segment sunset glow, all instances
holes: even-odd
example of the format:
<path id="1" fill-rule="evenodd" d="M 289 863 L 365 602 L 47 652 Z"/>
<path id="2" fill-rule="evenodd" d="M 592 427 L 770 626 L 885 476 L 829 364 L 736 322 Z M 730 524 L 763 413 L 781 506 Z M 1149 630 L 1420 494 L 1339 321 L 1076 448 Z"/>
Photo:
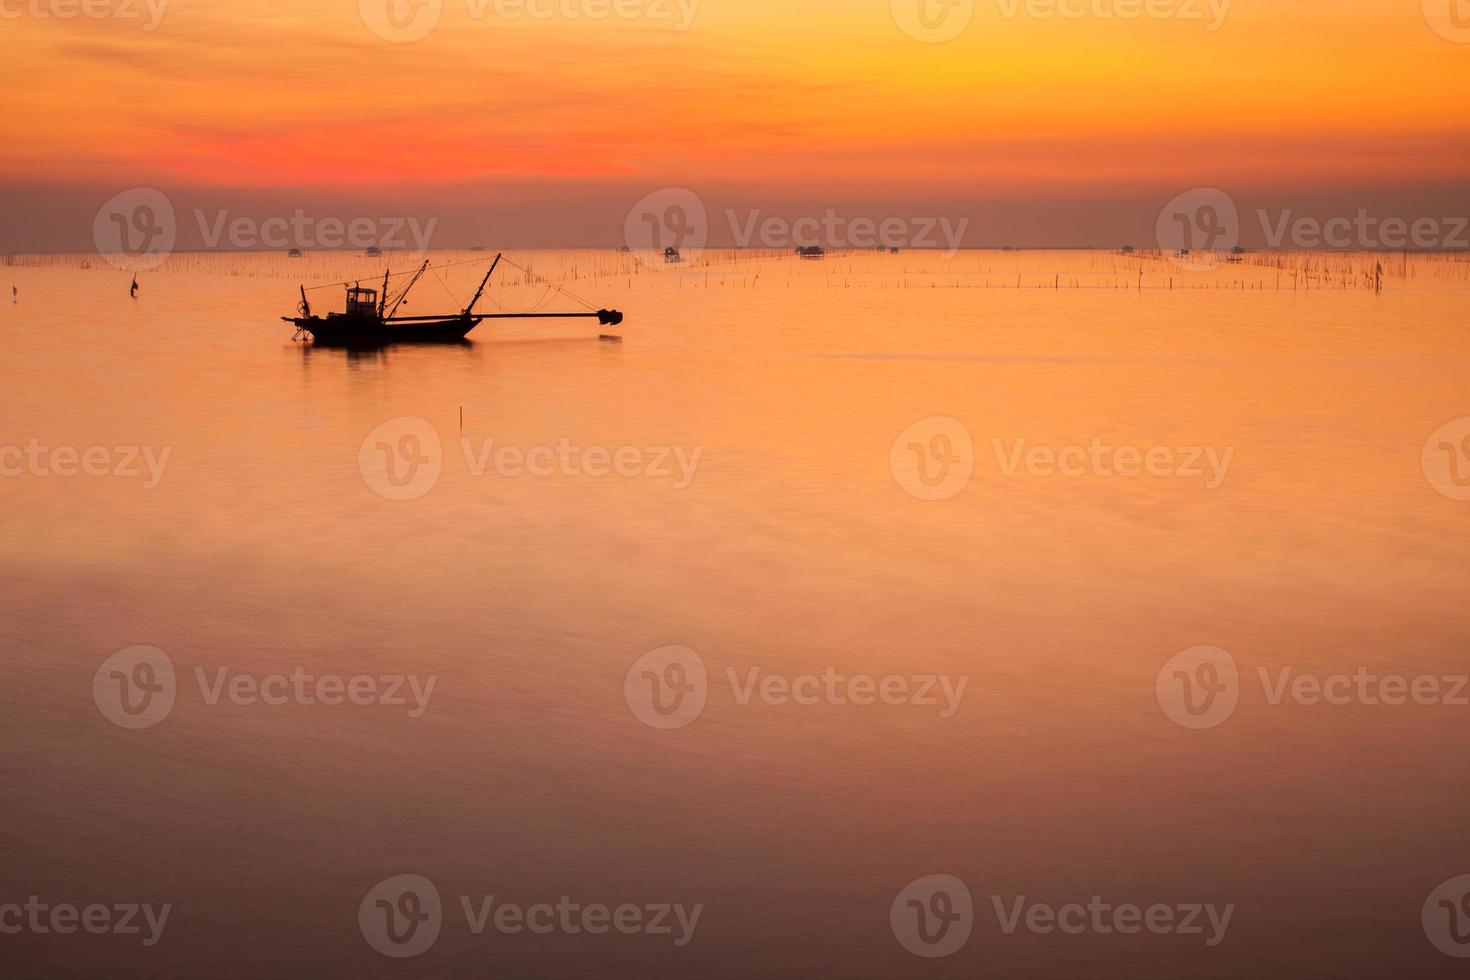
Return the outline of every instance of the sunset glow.
<path id="1" fill-rule="evenodd" d="M 1351 190 L 1371 206 L 1373 188 L 1419 189 L 1446 213 L 1462 205 L 1470 163 L 1470 48 L 1436 34 L 1416 2 L 1240 1 L 1212 9 L 1204 0 L 1155 0 L 1176 17 L 1121 19 L 1129 0 L 1073 0 L 1048 17 L 1046 3 L 982 2 L 958 38 L 930 44 L 905 34 L 887 1 L 826 2 L 623 0 L 636 20 L 565 0 L 447 1 L 432 31 L 406 44 L 381 39 L 355 3 L 304 4 L 262 0 L 250 16 L 220 0 L 131 5 L 132 17 L 34 16 L 37 0 L 7 0 L 0 102 L 12 137 L 0 162 L 0 180 L 30 200 L 99 202 L 134 183 L 202 194 L 219 207 L 248 207 L 272 196 L 312 208 L 341 195 L 405 208 L 481 207 L 508 220 L 512 236 L 534 225 L 577 237 L 556 212 L 558 200 L 608 218 L 590 239 L 614 242 L 618 216 L 643 193 L 664 186 L 692 187 L 714 203 L 759 207 L 832 205 L 861 210 L 918 201 L 964 215 L 990 201 L 1164 200 L 1184 187 L 1228 184 L 1233 193 L 1273 196 Z M 1128 212 L 1121 203 L 1093 214 L 1078 244 Z M 9 247 L 25 247 L 29 228 L 6 230 Z M 528 205 L 514 220 L 496 207 Z"/>

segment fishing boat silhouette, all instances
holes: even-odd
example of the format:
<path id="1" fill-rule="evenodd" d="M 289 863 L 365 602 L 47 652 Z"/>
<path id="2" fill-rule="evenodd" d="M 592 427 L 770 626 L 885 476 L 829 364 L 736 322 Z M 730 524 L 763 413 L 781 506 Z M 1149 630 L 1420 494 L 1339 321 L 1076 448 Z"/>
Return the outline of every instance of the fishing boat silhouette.
<path id="1" fill-rule="evenodd" d="M 595 309 L 563 288 L 520 266 L 515 267 L 587 307 L 590 312 L 548 313 L 541 312 L 481 314 L 474 311 L 496 269 L 504 258 L 503 253 L 496 256 L 470 303 L 458 313 L 416 316 L 398 316 L 397 312 L 417 282 L 432 266 L 426 259 L 401 290 L 391 291 L 392 270 L 385 273 L 381 289 L 363 287 L 360 282 L 345 285 L 345 313 L 329 312 L 324 316 L 314 316 L 305 285 L 300 287 L 299 316 L 280 318 L 296 327 L 292 340 L 310 339 L 317 346 L 374 347 L 394 343 L 459 343 L 485 319 L 559 319 L 596 318 L 602 326 L 618 326 L 625 316 L 617 310 Z"/>

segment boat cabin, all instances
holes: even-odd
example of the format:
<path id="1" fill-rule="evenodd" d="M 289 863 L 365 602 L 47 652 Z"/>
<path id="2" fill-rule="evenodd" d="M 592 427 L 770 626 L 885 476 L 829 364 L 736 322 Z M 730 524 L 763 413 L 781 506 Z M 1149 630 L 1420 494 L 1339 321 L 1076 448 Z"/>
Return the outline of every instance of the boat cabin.
<path id="1" fill-rule="evenodd" d="M 347 288 L 346 299 L 346 315 L 359 315 L 376 317 L 378 313 L 378 293 L 376 289 L 355 286 Z"/>

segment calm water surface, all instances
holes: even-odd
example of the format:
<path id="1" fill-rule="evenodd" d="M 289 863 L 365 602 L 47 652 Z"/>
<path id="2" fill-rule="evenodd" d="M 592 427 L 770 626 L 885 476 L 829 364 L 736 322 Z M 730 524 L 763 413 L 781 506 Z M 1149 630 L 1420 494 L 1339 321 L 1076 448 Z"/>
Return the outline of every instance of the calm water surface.
<path id="1" fill-rule="evenodd" d="M 0 936 L 15 976 L 889 976 L 1450 976 L 1461 968 L 1426 942 L 1420 907 L 1439 882 L 1470 871 L 1465 706 L 1270 703 L 1257 673 L 1462 674 L 1470 631 L 1467 508 L 1427 480 L 1421 454 L 1436 428 L 1470 414 L 1466 282 L 1424 273 L 1370 289 L 1229 288 L 1233 272 L 1198 281 L 1156 262 L 1146 284 L 1090 255 L 834 256 L 822 264 L 768 256 L 666 273 L 605 252 L 518 255 L 594 302 L 628 312 L 619 345 L 579 321 L 480 327 L 469 346 L 350 354 L 290 342 L 297 276 L 371 277 L 376 264 L 346 257 L 176 257 L 128 300 L 128 274 L 71 259 L 8 269 L 20 301 L 0 307 L 0 445 L 168 451 L 160 478 L 23 473 L 0 480 L 1 900 L 173 904 L 158 946 L 116 936 Z M 1236 905 L 1227 936 L 1004 934 L 990 897 Z M 696 937 L 471 934 L 461 895 L 507 902 L 702 903 Z M 969 677 L 958 711 L 916 704 L 771 704 L 731 688 L 764 674 Z M 235 674 L 436 677 L 427 706 L 246 704 L 199 690 Z M 964 879 L 975 896 L 974 938 L 948 959 L 917 960 L 894 938 L 889 906 L 907 883 L 933 873 Z M 379 881 L 410 872 L 432 880 L 446 906 L 439 941 L 413 961 L 380 957 L 359 931 L 359 903 Z M 1223 478 L 1006 470 L 1018 440 L 1028 447 L 1211 448 L 1231 456 Z M 160 725 L 127 731 L 98 710 L 92 681 L 104 659 L 135 644 L 159 648 L 177 669 L 177 701 Z M 1170 656 L 1204 644 L 1230 652 L 1242 678 L 1234 715 L 1205 731 L 1174 724 L 1154 685 Z M 664 731 L 641 722 L 623 688 L 634 661 L 670 644 L 695 650 L 709 673 L 705 710 L 687 727 Z M 971 434 L 973 475 L 947 500 L 923 501 L 890 450 L 908 427 L 954 418 Z M 498 472 L 489 447 L 674 451 L 698 464 L 685 480 L 671 454 L 665 472 Z M 422 452 L 439 477 L 414 500 L 383 479 L 380 444 Z M 491 298 L 512 309 L 568 304 L 512 277 Z M 419 313 L 458 305 L 434 282 L 410 300 Z M 444 284 L 463 303 L 478 271 L 463 265 Z"/>

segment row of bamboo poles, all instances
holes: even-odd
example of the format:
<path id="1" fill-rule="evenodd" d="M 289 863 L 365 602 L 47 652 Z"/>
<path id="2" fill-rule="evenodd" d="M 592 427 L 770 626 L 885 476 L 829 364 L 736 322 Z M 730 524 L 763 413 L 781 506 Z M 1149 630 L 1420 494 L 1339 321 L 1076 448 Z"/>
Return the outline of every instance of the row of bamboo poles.
<path id="1" fill-rule="evenodd" d="M 1241 290 L 1304 291 L 1429 288 L 1470 283 L 1470 253 L 1344 252 L 1251 252 L 1229 257 L 1211 254 L 1178 255 L 1157 251 L 1130 252 L 991 250 L 877 252 L 838 250 L 812 261 L 783 250 L 721 249 L 686 251 L 680 262 L 667 262 L 663 253 L 590 250 L 533 250 L 507 253 L 528 271 L 504 266 L 495 274 L 499 287 L 537 287 L 539 277 L 566 284 L 668 284 L 714 288 L 801 287 L 822 284 L 836 288 L 1071 289 L 1132 290 Z M 386 265 L 400 272 L 423 258 L 395 252 L 377 258 L 342 252 L 309 252 L 295 258 L 273 253 L 175 253 L 149 274 L 195 274 L 288 279 L 309 284 L 380 279 Z M 478 278 L 492 255 L 464 250 L 437 250 L 429 254 L 447 286 Z M 115 274 L 119 269 L 104 257 L 93 255 L 11 255 L 3 260 L 11 268 L 68 267 Z"/>

